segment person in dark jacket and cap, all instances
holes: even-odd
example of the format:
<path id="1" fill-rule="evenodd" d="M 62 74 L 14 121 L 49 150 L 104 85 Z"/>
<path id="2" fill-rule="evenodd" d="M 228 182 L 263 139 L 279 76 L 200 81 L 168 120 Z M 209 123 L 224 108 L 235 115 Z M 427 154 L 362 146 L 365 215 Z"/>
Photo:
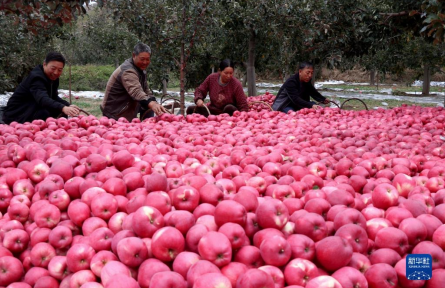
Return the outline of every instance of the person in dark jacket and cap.
<path id="1" fill-rule="evenodd" d="M 329 103 L 329 100 L 322 96 L 315 88 L 312 84 L 311 81 L 314 71 L 313 63 L 308 62 L 302 62 L 299 67 L 299 71 L 288 79 L 285 82 L 280 89 L 276 97 L 272 106 L 273 110 L 286 113 L 289 111 L 297 111 L 304 108 L 320 109 L 322 107 L 310 100 L 311 97 L 317 101 L 325 104 Z"/>
<path id="2" fill-rule="evenodd" d="M 13 94 L 8 101 L 7 105 L 4 110 L 3 120 L 7 125 L 14 121 L 21 123 L 30 122 L 39 119 L 45 120 L 49 117 L 57 117 L 62 113 L 68 116 L 77 116 L 81 110 L 77 106 L 73 105 L 62 99 L 58 95 L 59 78 L 62 74 L 65 63 L 65 59 L 61 53 L 55 52 L 51 52 L 46 55 L 43 65 L 39 65 L 34 68 L 26 79 L 18 86 Z"/>

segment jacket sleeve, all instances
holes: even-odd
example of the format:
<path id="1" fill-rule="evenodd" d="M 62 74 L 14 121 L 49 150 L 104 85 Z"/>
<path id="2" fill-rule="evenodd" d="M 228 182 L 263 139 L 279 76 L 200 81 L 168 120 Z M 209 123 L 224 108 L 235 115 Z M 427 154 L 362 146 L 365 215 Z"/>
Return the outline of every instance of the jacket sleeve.
<path id="1" fill-rule="evenodd" d="M 285 89 L 290 99 L 296 106 L 308 108 L 312 108 L 313 104 L 307 101 L 306 101 L 300 97 L 299 96 L 300 89 L 298 81 L 292 80 L 286 83 L 289 85 L 286 85 Z"/>
<path id="2" fill-rule="evenodd" d="M 326 98 L 319 93 L 312 84 L 311 86 L 310 84 L 310 96 L 319 102 L 322 102 L 326 100 Z"/>
<path id="3" fill-rule="evenodd" d="M 196 103 L 199 99 L 203 100 L 206 98 L 208 91 L 209 93 L 210 80 L 210 76 L 208 76 L 205 80 L 200 86 L 195 89 L 194 98 L 194 102 Z"/>
<path id="4" fill-rule="evenodd" d="M 155 101 L 156 103 L 156 98 L 153 96 L 152 96 L 146 100 L 143 100 L 139 101 L 140 105 L 145 108 L 148 108 L 148 104 L 149 106 L 150 102 Z"/>
<path id="5" fill-rule="evenodd" d="M 66 106 L 70 106 L 70 103 L 64 100 L 57 95 L 54 97 L 54 100 L 60 103 L 61 103 Z"/>
<path id="6" fill-rule="evenodd" d="M 43 81 L 39 78 L 35 78 L 32 82 L 30 86 L 30 91 L 33 97 L 40 107 L 53 109 L 56 110 L 61 111 L 65 106 L 69 106 L 69 104 L 67 105 L 61 102 L 53 100 L 48 93 Z"/>
<path id="7" fill-rule="evenodd" d="M 145 92 L 149 98 L 146 101 L 145 99 L 140 101 L 139 102 L 142 107 L 146 108 L 146 107 L 148 108 L 149 103 L 153 101 L 157 102 L 155 97 L 149 88 L 148 84 L 145 89 Z"/>
<path id="8" fill-rule="evenodd" d="M 246 112 L 248 111 L 248 107 L 247 98 L 245 94 L 241 84 L 239 82 L 235 90 L 235 98 L 237 106 L 237 107 L 240 111 L 244 111 Z"/>
<path id="9" fill-rule="evenodd" d="M 139 78 L 136 71 L 131 70 L 133 69 L 129 69 L 122 73 L 122 84 L 130 96 L 131 97 L 135 100 L 139 101 L 144 100 L 148 100 L 149 96 L 143 89 L 139 81 Z"/>

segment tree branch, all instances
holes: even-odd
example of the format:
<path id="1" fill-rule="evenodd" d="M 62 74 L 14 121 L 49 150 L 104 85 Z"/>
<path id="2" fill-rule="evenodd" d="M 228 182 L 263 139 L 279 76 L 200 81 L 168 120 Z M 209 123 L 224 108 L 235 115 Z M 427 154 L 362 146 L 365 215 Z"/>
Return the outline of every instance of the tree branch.
<path id="1" fill-rule="evenodd" d="M 191 51 L 194 44 L 194 40 L 196 35 L 199 24 L 199 22 L 201 18 L 204 14 L 207 9 L 206 5 L 204 5 L 202 10 L 198 17 L 196 19 L 194 30 L 192 35 L 187 53 L 185 56 L 183 69 L 185 70 L 187 63 L 188 59 L 190 56 Z"/>
<path id="2" fill-rule="evenodd" d="M 387 16 L 385 20 L 382 22 L 386 22 L 391 18 L 396 17 L 405 16 L 410 14 L 410 11 L 401 11 L 403 12 L 387 13 L 379 13 L 379 15 L 383 16 Z"/>

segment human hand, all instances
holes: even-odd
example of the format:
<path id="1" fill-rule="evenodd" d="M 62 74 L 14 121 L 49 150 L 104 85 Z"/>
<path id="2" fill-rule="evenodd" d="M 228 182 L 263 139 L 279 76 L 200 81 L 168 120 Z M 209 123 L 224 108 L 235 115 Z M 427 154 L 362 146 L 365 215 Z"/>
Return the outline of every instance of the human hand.
<path id="1" fill-rule="evenodd" d="M 154 101 L 152 101 L 148 104 L 148 108 L 152 110 L 153 110 L 156 115 L 160 115 L 167 112 L 167 110 L 161 105 Z"/>
<path id="2" fill-rule="evenodd" d="M 198 99 L 196 103 L 197 106 L 199 107 L 203 107 L 204 105 L 204 101 L 202 99 Z"/>
<path id="3" fill-rule="evenodd" d="M 311 107 L 316 110 L 321 109 L 322 109 L 322 107 L 318 105 L 315 105 L 315 104 Z"/>
<path id="4" fill-rule="evenodd" d="M 325 104 L 329 104 L 330 102 L 330 100 L 328 99 L 326 99 L 321 103 Z"/>
<path id="5" fill-rule="evenodd" d="M 80 110 L 77 106 L 73 105 L 69 106 L 67 106 L 63 107 L 62 112 L 66 115 L 72 117 L 78 116 L 80 112 Z"/>

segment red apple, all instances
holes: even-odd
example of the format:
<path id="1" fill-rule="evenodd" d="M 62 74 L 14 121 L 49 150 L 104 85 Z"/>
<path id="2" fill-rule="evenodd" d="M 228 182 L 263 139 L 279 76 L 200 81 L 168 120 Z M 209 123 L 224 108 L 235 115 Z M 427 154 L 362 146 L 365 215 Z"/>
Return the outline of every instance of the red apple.
<path id="1" fill-rule="evenodd" d="M 174 271 L 178 273 L 185 279 L 187 278 L 187 273 L 190 267 L 202 258 L 197 254 L 193 252 L 183 251 L 177 255 L 173 262 L 173 267 L 172 265 L 173 271 Z"/>
<path id="2" fill-rule="evenodd" d="M 234 262 L 230 262 L 229 264 L 225 266 L 221 269 L 221 273 L 229 279 L 232 286 L 232 287 L 236 287 L 236 283 L 240 276 L 244 274 L 248 269 L 246 265 L 242 263 Z"/>
<path id="3" fill-rule="evenodd" d="M 194 284 L 197 278 L 198 278 L 202 275 L 210 273 L 220 273 L 220 269 L 214 264 L 206 260 L 200 260 L 191 266 L 187 274 L 187 279 L 188 287 L 193 287 Z"/>
<path id="4" fill-rule="evenodd" d="M 322 216 L 314 213 L 308 213 L 304 215 L 293 221 L 295 224 L 295 233 L 302 234 L 307 236 L 316 242 L 326 237 L 327 235 L 327 229 L 325 221 Z"/>
<path id="5" fill-rule="evenodd" d="M 231 200 L 224 200 L 217 205 L 215 211 L 215 222 L 219 227 L 226 223 L 230 222 L 238 224 L 244 226 L 246 222 L 247 214 L 246 210 L 243 205 L 235 201 Z"/>
<path id="6" fill-rule="evenodd" d="M 393 227 L 387 227 L 389 228 L 384 228 L 378 231 L 375 237 L 375 243 L 378 248 L 389 248 L 395 250 L 401 257 L 407 252 L 409 248 L 407 235 L 401 230 Z"/>
<path id="7" fill-rule="evenodd" d="M 237 251 L 235 255 L 235 261 L 244 264 L 249 268 L 257 268 L 262 266 L 265 264 L 263 258 L 262 260 L 260 249 L 254 246 L 248 245 L 244 246 Z"/>
<path id="8" fill-rule="evenodd" d="M 362 288 L 368 287 L 368 283 L 364 275 L 358 270 L 354 268 L 350 267 L 344 267 L 337 270 L 334 274 L 333 272 L 332 277 L 336 279 L 341 285 L 344 288 L 364 287 Z"/>
<path id="9" fill-rule="evenodd" d="M 255 288 L 259 287 L 270 288 L 274 288 L 275 286 L 274 282 L 271 276 L 265 272 L 261 270 L 257 269 L 249 269 L 247 272 L 240 276 L 235 287 L 238 288 Z"/>
<path id="10" fill-rule="evenodd" d="M 408 239 L 408 243 L 412 246 L 414 246 L 421 242 L 425 240 L 428 232 L 426 226 L 419 220 L 415 218 L 409 218 L 405 219 L 400 223 L 398 228 L 404 232 L 407 235 Z"/>
<path id="11" fill-rule="evenodd" d="M 376 288 L 397 287 L 398 282 L 397 273 L 393 267 L 388 264 L 384 263 L 378 263 L 380 264 L 375 264 L 370 267 L 364 274 L 368 282 L 368 288 Z"/>
<path id="12" fill-rule="evenodd" d="M 340 237 L 336 236 L 331 236 L 323 239 L 316 243 L 316 250 L 315 254 L 317 259 L 326 270 L 330 271 L 334 271 L 348 264 L 352 258 L 353 250 L 349 243 L 344 239 Z"/>
<path id="13" fill-rule="evenodd" d="M 117 251 L 117 255 L 122 263 L 129 267 L 138 267 L 148 256 L 148 251 L 146 246 L 144 242 L 140 238 L 136 237 L 129 237 L 121 239 L 118 243 L 116 249 Z"/>
<path id="14" fill-rule="evenodd" d="M 185 288 L 187 287 L 187 283 L 181 275 L 175 272 L 169 271 L 162 271 L 164 272 L 159 272 L 153 275 L 150 282 L 150 287 L 165 288 L 172 287 Z M 199 286 L 199 281 L 204 281 L 202 280 L 208 281 L 212 279 L 205 279 L 197 281 L 201 277 L 199 277 L 195 283 L 196 284 L 192 287 L 209 287 L 207 286 Z M 212 275 L 214 274 L 210 273 L 202 276 L 208 275 Z M 208 285 L 211 283 L 207 282 L 206 284 Z M 226 286 L 221 286 L 222 288 Z"/>
<path id="15" fill-rule="evenodd" d="M 185 241 L 183 236 L 179 230 L 175 228 L 171 227 L 164 227 L 155 232 L 153 236 L 152 241 L 151 247 L 153 255 L 158 259 L 162 261 L 168 262 L 174 260 L 178 254 L 184 250 L 185 245 Z"/>
<path id="16" fill-rule="evenodd" d="M 342 288 L 342 285 L 334 278 L 330 276 L 324 275 L 313 278 L 306 285 L 307 288 L 322 288 L 327 287 L 338 288 Z"/>
<path id="17" fill-rule="evenodd" d="M 279 200 L 275 199 L 271 199 L 260 203 L 256 211 L 258 223 L 262 228 L 271 228 L 282 229 L 286 224 L 289 218 L 288 208 Z"/>
<path id="18" fill-rule="evenodd" d="M 0 265 L 2 273 L 0 275 L 0 285 L 5 286 L 7 286 L 14 282 L 19 281 L 22 277 L 24 275 L 24 271 L 23 266 L 19 259 L 15 258 L 11 256 L 2 256 L 4 257 L 0 257 Z"/>
<path id="19" fill-rule="evenodd" d="M 266 264 L 280 267 L 285 265 L 290 259 L 292 254 L 292 250 L 290 244 L 283 237 L 277 236 L 265 239 L 260 246 L 261 255 Z"/>
<path id="20" fill-rule="evenodd" d="M 118 261 L 110 261 L 102 268 L 100 277 L 103 285 L 106 287 L 109 283 L 113 282 L 114 278 L 118 275 L 125 275 L 131 277 L 131 273 L 129 268 L 122 263 Z M 145 286 L 143 287 L 149 287 L 147 286 L 149 285 Z"/>
<path id="21" fill-rule="evenodd" d="M 304 287 L 310 280 L 318 276 L 319 276 L 319 271 L 315 264 L 308 260 L 304 259 L 297 258 L 290 261 L 286 266 L 284 270 L 284 274 L 285 280 L 288 285 L 299 285 Z"/>
<path id="22" fill-rule="evenodd" d="M 68 251 L 66 256 L 67 258 L 67 266 L 70 271 L 74 273 L 75 272 L 87 269 L 89 269 L 91 260 L 95 253 L 94 249 L 90 245 L 84 244 L 76 244 L 71 247 Z"/>
<path id="23" fill-rule="evenodd" d="M 202 258 L 211 262 L 217 266 L 222 267 L 226 265 L 231 261 L 232 255 L 232 249 L 231 244 L 228 238 L 222 233 L 218 232 L 210 231 L 201 238 L 198 245 L 198 249 L 199 253 Z"/>
<path id="24" fill-rule="evenodd" d="M 151 238 L 156 231 L 164 226 L 164 219 L 161 213 L 156 208 L 148 206 L 143 206 L 137 210 L 134 214 L 132 221 L 132 227 L 134 232 L 140 237 L 147 238 Z"/>
<path id="25" fill-rule="evenodd" d="M 171 192 L 171 196 L 172 204 L 176 209 L 181 210 L 186 210 L 192 212 L 199 204 L 200 199 L 200 195 L 197 189 L 196 189 L 191 186 L 182 186 L 178 188 Z"/>
<path id="26" fill-rule="evenodd" d="M 49 244 L 47 243 L 41 242 L 32 247 L 31 252 L 31 261 L 34 266 L 39 267 L 47 268 L 50 261 L 55 255 L 56 257 L 56 252 L 54 248 Z"/>
<path id="27" fill-rule="evenodd" d="M 168 190 L 168 184 L 167 179 L 165 176 L 158 173 L 153 173 L 144 177 L 145 185 L 145 187 L 148 192 L 157 191 L 162 191 L 167 192 Z"/>
<path id="28" fill-rule="evenodd" d="M 49 263 L 48 266 L 49 275 L 55 278 L 56 279 L 61 280 L 63 279 L 70 274 L 70 273 L 67 267 L 66 256 L 54 256 Z"/>
<path id="29" fill-rule="evenodd" d="M 338 229 L 335 233 L 335 236 L 338 236 L 348 241 L 352 248 L 354 252 L 363 253 L 363 254 L 367 251 L 368 241 L 368 236 L 366 230 L 359 226 L 354 224 L 346 224 Z"/>
<path id="30" fill-rule="evenodd" d="M 385 263 L 391 265 L 393 268 L 401 258 L 401 256 L 395 251 L 389 248 L 382 248 L 374 251 L 368 257 L 372 265 L 379 263 Z"/>
<path id="31" fill-rule="evenodd" d="M 116 261 L 118 260 L 117 256 L 113 253 L 109 251 L 104 251 L 99 252 L 95 254 L 91 260 L 90 264 L 90 268 L 93 273 L 98 277 L 102 276 L 101 275 L 101 272 L 104 266 L 111 261 Z"/>

